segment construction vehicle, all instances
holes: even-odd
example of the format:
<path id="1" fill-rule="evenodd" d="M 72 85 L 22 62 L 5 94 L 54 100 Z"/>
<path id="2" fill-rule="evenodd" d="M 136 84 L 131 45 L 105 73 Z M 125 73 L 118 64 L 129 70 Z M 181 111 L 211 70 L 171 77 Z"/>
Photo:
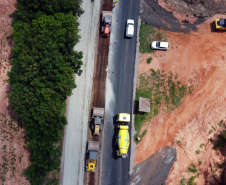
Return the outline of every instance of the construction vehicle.
<path id="1" fill-rule="evenodd" d="M 128 150 L 130 143 L 129 130 L 130 118 L 130 114 L 126 113 L 119 113 L 116 121 L 118 125 L 117 126 L 119 130 L 118 131 L 118 135 L 116 140 L 117 146 L 118 147 L 116 151 L 117 152 L 117 156 L 124 158 L 126 158 L 128 155 Z"/>
<path id="2" fill-rule="evenodd" d="M 217 20 L 216 18 L 213 24 L 215 30 L 226 31 L 226 19 L 221 18 L 217 18 Z"/>
<path id="3" fill-rule="evenodd" d="M 109 36 L 109 35 L 111 31 L 112 16 L 112 12 L 110 11 L 102 11 L 102 20 L 101 33 L 104 34 L 102 35 L 106 37 Z"/>
<path id="4" fill-rule="evenodd" d="M 86 171 L 89 172 L 95 172 L 95 169 L 97 165 L 97 158 L 98 152 L 100 147 L 99 142 L 93 141 L 88 141 L 87 154 L 86 167 Z"/>
<path id="5" fill-rule="evenodd" d="M 93 111 L 92 118 L 93 120 L 92 125 L 93 135 L 95 135 L 99 136 L 100 132 L 102 129 L 102 125 L 101 121 L 103 120 L 104 114 L 104 108 L 93 107 Z"/>

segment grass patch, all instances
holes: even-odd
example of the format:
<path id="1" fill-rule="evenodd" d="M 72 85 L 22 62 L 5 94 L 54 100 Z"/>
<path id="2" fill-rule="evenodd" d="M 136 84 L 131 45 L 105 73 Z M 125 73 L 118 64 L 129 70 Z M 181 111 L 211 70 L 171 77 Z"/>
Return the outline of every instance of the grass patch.
<path id="1" fill-rule="evenodd" d="M 196 154 L 200 154 L 200 150 L 196 150 Z"/>
<path id="2" fill-rule="evenodd" d="M 137 133 L 136 133 L 134 138 L 135 138 L 139 137 L 140 139 L 140 141 L 138 141 L 135 139 L 136 144 L 138 144 L 142 139 L 147 132 L 147 130 L 146 130 L 140 135 Z"/>
<path id="3" fill-rule="evenodd" d="M 152 41 L 157 41 L 155 40 L 162 41 L 166 41 L 167 39 L 167 35 L 163 32 L 157 29 L 152 26 L 146 24 L 142 21 L 141 23 L 139 37 L 140 46 L 139 49 L 140 53 L 153 53 L 154 51 L 155 50 L 151 50 L 150 45 Z"/>
<path id="4" fill-rule="evenodd" d="M 193 176 L 188 180 L 187 184 L 190 185 L 196 185 L 196 183 L 194 183 L 194 181 L 196 177 L 197 176 Z"/>
<path id="5" fill-rule="evenodd" d="M 213 126 L 210 126 L 212 127 L 215 132 L 216 130 L 217 129 Z"/>
<path id="6" fill-rule="evenodd" d="M 179 145 L 181 142 L 180 140 L 176 140 L 176 141 Z"/>
<path id="7" fill-rule="evenodd" d="M 147 59 L 147 63 L 150 64 L 152 60 L 152 57 L 151 56 Z"/>
<path id="8" fill-rule="evenodd" d="M 196 173 L 197 171 L 196 167 L 197 169 L 197 165 L 196 165 L 192 163 L 190 167 L 188 168 L 187 172 L 189 172 Z"/>
<path id="9" fill-rule="evenodd" d="M 145 121 L 149 121 L 157 115 L 159 114 L 160 108 L 167 112 L 167 111 L 171 111 L 178 107 L 181 103 L 182 98 L 187 94 L 189 93 L 190 87 L 188 87 L 178 80 L 177 81 L 178 75 L 176 74 L 168 73 L 162 70 L 155 70 L 151 69 L 148 73 L 144 73 L 140 75 L 139 80 L 140 78 L 140 83 L 138 88 L 136 90 L 136 101 L 139 101 L 139 97 L 147 98 L 150 99 L 150 112 L 148 113 L 140 114 L 136 114 L 135 119 L 135 128 L 138 134 L 142 126 Z"/>
<path id="10" fill-rule="evenodd" d="M 222 120 L 218 123 L 219 127 L 221 127 L 223 126 L 223 120 Z"/>
<path id="11" fill-rule="evenodd" d="M 186 185 L 186 179 L 183 177 L 180 182 L 180 185 Z"/>

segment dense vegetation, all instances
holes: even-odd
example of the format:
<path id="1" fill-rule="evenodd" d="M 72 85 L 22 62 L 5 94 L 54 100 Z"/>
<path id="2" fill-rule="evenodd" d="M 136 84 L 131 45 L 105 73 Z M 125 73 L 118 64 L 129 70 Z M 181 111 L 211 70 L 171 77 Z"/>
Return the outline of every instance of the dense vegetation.
<path id="1" fill-rule="evenodd" d="M 67 123 L 64 115 L 65 107 L 65 101 L 67 96 L 71 95 L 72 89 L 76 87 L 74 80 L 74 74 L 81 75 L 82 53 L 73 51 L 73 48 L 79 40 L 78 29 L 78 24 L 76 16 L 82 13 L 80 6 L 81 0 L 67 0 L 63 1 L 57 0 L 18 0 L 18 10 L 12 14 L 14 20 L 12 37 L 15 42 L 13 51 L 13 55 L 11 60 L 12 68 L 9 74 L 12 91 L 10 95 L 10 101 L 14 109 L 25 125 L 27 146 L 31 152 L 31 160 L 32 164 L 25 170 L 25 174 L 32 184 L 42 184 L 48 172 L 58 169 L 60 164 L 61 149 L 62 133 L 65 124 Z"/>

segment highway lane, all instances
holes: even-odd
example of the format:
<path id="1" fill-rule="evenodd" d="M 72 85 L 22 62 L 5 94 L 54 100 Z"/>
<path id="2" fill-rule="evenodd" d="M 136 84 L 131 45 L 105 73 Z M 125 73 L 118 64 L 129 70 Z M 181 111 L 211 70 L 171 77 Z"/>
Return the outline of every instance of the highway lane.
<path id="1" fill-rule="evenodd" d="M 118 158 L 116 157 L 115 146 L 115 138 L 114 133 L 117 134 L 114 129 L 115 117 L 118 113 L 123 112 L 130 113 L 132 116 L 133 88 L 133 84 L 135 65 L 136 48 L 137 38 L 137 29 L 139 9 L 139 1 L 135 0 L 123 0 L 118 2 L 116 6 L 113 10 L 113 14 L 112 31 L 110 41 L 109 57 L 108 62 L 106 85 L 105 112 L 105 118 L 103 135 L 102 140 L 102 148 L 101 155 L 102 153 L 101 166 L 101 185 L 126 185 L 129 179 L 130 155 L 127 159 Z M 133 38 L 129 39 L 124 38 L 125 34 L 126 20 L 129 18 L 135 20 L 135 33 Z"/>

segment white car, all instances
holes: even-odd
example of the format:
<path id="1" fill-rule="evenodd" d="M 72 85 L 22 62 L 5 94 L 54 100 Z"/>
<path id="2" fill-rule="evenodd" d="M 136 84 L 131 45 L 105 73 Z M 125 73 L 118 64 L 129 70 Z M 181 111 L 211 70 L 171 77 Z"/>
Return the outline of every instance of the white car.
<path id="1" fill-rule="evenodd" d="M 168 42 L 158 41 L 153 41 L 151 44 L 151 48 L 157 50 L 168 50 L 169 48 L 169 43 Z"/>
<path id="2" fill-rule="evenodd" d="M 131 37 L 129 38 L 133 37 L 134 33 L 134 20 L 130 19 L 127 20 L 126 33 L 126 37 Z"/>

